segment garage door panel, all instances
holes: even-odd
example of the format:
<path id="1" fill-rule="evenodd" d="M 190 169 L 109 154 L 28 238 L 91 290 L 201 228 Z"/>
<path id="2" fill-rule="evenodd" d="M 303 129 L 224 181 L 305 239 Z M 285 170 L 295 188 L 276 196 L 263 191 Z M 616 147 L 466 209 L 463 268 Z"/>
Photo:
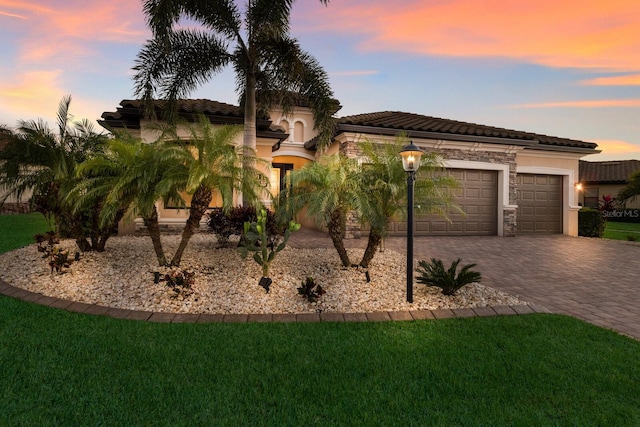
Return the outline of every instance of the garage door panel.
<path id="1" fill-rule="evenodd" d="M 563 177 L 558 175 L 517 174 L 517 183 L 518 206 L 517 215 L 517 232 L 522 233 L 536 233 L 541 234 L 562 233 L 563 197 L 562 183 Z"/>
<path id="2" fill-rule="evenodd" d="M 448 214 L 449 221 L 438 215 L 416 215 L 414 230 L 415 235 L 497 235 L 497 171 L 452 169 L 447 172 L 459 181 L 462 186 L 454 191 L 455 203 L 466 214 L 462 214 L 452 208 Z M 406 222 L 399 222 L 394 229 L 395 234 L 406 234 Z"/>

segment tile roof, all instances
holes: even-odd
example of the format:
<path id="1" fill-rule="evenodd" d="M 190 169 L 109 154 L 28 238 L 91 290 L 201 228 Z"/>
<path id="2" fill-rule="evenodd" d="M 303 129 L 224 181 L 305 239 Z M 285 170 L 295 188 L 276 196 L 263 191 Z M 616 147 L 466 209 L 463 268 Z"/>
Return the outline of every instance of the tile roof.
<path id="1" fill-rule="evenodd" d="M 213 124 L 244 124 L 244 112 L 239 106 L 206 99 L 186 99 L 177 101 L 177 111 L 178 115 L 193 122 L 198 114 L 205 114 Z M 102 119 L 97 122 L 107 129 L 119 128 L 134 129 L 139 129 L 141 120 L 144 116 L 144 103 L 140 100 L 122 100 L 119 106 L 115 112 L 105 112 L 101 115 Z M 288 134 L 279 129 L 271 129 L 271 119 L 266 116 L 259 116 L 257 122 L 257 136 L 274 139 L 281 141 L 287 138 Z M 167 101 L 155 100 L 154 105 L 156 116 L 161 117 Z"/>
<path id="2" fill-rule="evenodd" d="M 238 106 L 205 99 L 189 99 L 178 101 L 177 106 L 178 115 L 192 117 L 198 114 L 204 114 L 210 117 L 225 118 L 228 123 L 242 123 L 244 116 L 243 112 Z M 140 124 L 140 120 L 144 115 L 144 103 L 140 100 L 121 100 L 120 105 L 115 112 L 105 112 L 101 115 L 102 119 L 98 122 L 105 127 L 116 127 L 139 128 Z M 166 101 L 154 100 L 156 114 L 160 116 L 163 109 L 166 104 Z"/>
<path id="3" fill-rule="evenodd" d="M 596 150 L 597 144 L 583 141 L 544 135 L 490 126 L 457 121 L 410 113 L 394 111 L 383 111 L 371 113 L 346 116 L 338 119 L 336 134 L 346 131 L 354 131 L 358 128 L 368 129 L 368 133 L 385 132 L 391 135 L 392 132 L 405 131 L 410 136 L 422 136 L 428 138 L 434 138 L 482 142 L 480 141 L 488 138 L 491 142 L 531 146 L 532 147 L 539 146 L 543 149 L 554 147 L 561 149 Z"/>
<path id="4" fill-rule="evenodd" d="M 580 161 L 579 166 L 579 178 L 580 182 L 589 183 L 627 183 L 631 173 L 640 169 L 640 160 L 620 160 L 616 161 L 604 161 L 600 162 Z"/>

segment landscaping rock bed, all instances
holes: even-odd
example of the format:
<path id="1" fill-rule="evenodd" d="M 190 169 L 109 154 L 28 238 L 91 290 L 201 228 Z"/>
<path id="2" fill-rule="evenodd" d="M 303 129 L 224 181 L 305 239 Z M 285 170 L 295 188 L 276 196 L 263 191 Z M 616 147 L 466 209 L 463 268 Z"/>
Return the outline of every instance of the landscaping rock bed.
<path id="1" fill-rule="evenodd" d="M 268 294 L 258 283 L 261 277 L 261 269 L 250 257 L 243 261 L 235 248 L 217 248 L 217 240 L 212 234 L 202 233 L 194 235 L 186 251 L 180 268 L 159 268 L 149 238 L 140 236 L 121 236 L 110 239 L 104 253 L 86 252 L 62 274 L 52 273 L 46 261 L 33 245 L 0 255 L 0 278 L 17 287 L 49 296 L 81 302 L 125 309 L 181 313 L 257 313 L 362 312 L 472 307 L 527 304 L 523 300 L 477 283 L 464 287 L 453 297 L 443 296 L 439 288 L 431 288 L 414 283 L 414 304 L 406 303 L 406 269 L 405 256 L 390 250 L 378 253 L 369 269 L 370 280 L 367 284 L 365 270 L 358 268 L 341 268 L 335 249 L 301 249 L 288 247 L 278 255 L 271 267 L 272 284 Z M 195 273 L 192 292 L 180 292 L 169 287 L 165 281 L 154 282 L 154 273 L 158 272 L 157 278 L 178 270 L 184 270 Z M 327 292 L 315 303 L 306 302 L 296 290 L 307 277 L 312 277 Z M 177 234 L 162 237 L 167 255 L 172 254 L 180 240 Z M 73 241 L 64 241 L 60 244 L 73 254 L 76 249 Z M 351 259 L 360 259 L 363 249 L 349 249 Z"/>

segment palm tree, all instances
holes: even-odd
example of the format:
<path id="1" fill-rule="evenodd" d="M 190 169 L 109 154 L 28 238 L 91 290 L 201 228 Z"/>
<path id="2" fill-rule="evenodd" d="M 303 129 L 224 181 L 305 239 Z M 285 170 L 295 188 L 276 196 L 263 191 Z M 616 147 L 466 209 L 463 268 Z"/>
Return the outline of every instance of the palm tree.
<path id="1" fill-rule="evenodd" d="M 78 175 L 83 179 L 70 193 L 69 197 L 76 200 L 76 207 L 99 200 L 101 202 L 100 225 L 116 223 L 123 218 L 132 219 L 136 217 L 142 217 L 150 237 L 159 265 L 164 267 L 167 263 L 161 240 L 156 204 L 157 200 L 170 201 L 179 205 L 185 205 L 179 193 L 183 188 L 183 183 L 175 178 L 174 169 L 180 166 L 178 159 L 182 158 L 183 148 L 160 140 L 148 143 L 125 132 L 109 140 L 103 153 L 82 163 L 78 168 Z"/>
<path id="2" fill-rule="evenodd" d="M 630 174 L 627 186 L 620 190 L 616 198 L 622 205 L 626 205 L 627 201 L 634 200 L 638 196 L 640 196 L 640 170 L 636 170 Z"/>
<path id="3" fill-rule="evenodd" d="M 366 161 L 362 169 L 362 184 L 365 190 L 361 192 L 362 221 L 370 225 L 367 246 L 359 265 L 367 269 L 369 265 L 387 232 L 390 223 L 393 219 L 406 214 L 407 181 L 407 175 L 403 168 L 400 153 L 401 149 L 407 142 L 406 137 L 401 135 L 393 142 L 379 143 L 369 140 L 365 140 L 358 145 Z M 432 153 L 422 155 L 421 165 L 415 184 L 416 199 L 419 203 L 419 211 L 425 213 L 439 213 L 445 215 L 449 209 L 454 208 L 450 189 L 456 187 L 456 180 L 444 174 L 434 175 L 435 170 L 443 170 L 442 158 Z"/>
<path id="4" fill-rule="evenodd" d="M 63 202 L 63 197 L 76 183 L 76 168 L 79 163 L 99 153 L 107 135 L 95 132 L 93 125 L 87 120 L 72 122 L 70 111 L 71 96 L 66 96 L 60 102 L 57 115 L 57 134 L 42 120 L 20 121 L 16 132 L 9 136 L 8 144 L 0 154 L 0 186 L 5 191 L 0 197 L 0 205 L 13 195 L 19 201 L 27 194 L 32 193 L 32 203 L 38 211 L 54 222 L 56 231 L 75 238 L 80 249 L 84 251 L 93 249 L 92 243 L 87 240 L 87 234 L 91 235 L 94 243 L 96 236 L 101 235 L 107 239 L 111 228 L 96 230 L 91 227 L 91 217 L 97 211 L 94 206 L 82 212 L 73 212 L 69 204 Z"/>
<path id="5" fill-rule="evenodd" d="M 302 169 L 292 171 L 290 178 L 290 191 L 281 193 L 282 199 L 279 205 L 284 212 L 280 216 L 289 218 L 306 206 L 308 215 L 320 226 L 326 226 L 333 244 L 338 253 L 343 266 L 348 267 L 351 263 L 343 241 L 345 233 L 347 214 L 351 211 L 360 212 L 361 207 L 359 167 L 357 161 L 340 154 L 328 156 L 321 161 L 307 164 Z"/>
<path id="6" fill-rule="evenodd" d="M 221 195 L 224 210 L 230 209 L 233 205 L 233 196 L 234 190 L 239 190 L 243 196 L 245 202 L 250 202 L 254 205 L 259 203 L 262 188 L 260 182 L 264 182 L 267 178 L 262 173 L 252 167 L 242 167 L 243 156 L 250 159 L 253 165 L 258 161 L 252 152 L 248 152 L 234 143 L 236 138 L 243 129 L 238 126 L 225 126 L 215 129 L 206 117 L 201 116 L 197 125 L 190 127 L 190 134 L 182 152 L 183 156 L 178 162 L 177 181 L 183 181 L 185 192 L 192 195 L 189 211 L 189 216 L 184 227 L 181 240 L 177 250 L 171 262 L 172 265 L 179 265 L 185 249 L 211 202 L 215 190 Z"/>
<path id="7" fill-rule="evenodd" d="M 136 58 L 135 93 L 147 101 L 147 112 L 152 113 L 153 99 L 158 96 L 169 101 L 168 118 L 172 118 L 176 101 L 186 96 L 228 65 L 234 66 L 240 103 L 244 108 L 244 145 L 248 153 L 256 148 L 256 119 L 258 111 L 264 112 L 277 105 L 289 112 L 301 95 L 311 105 L 321 147 L 328 144 L 334 130 L 333 115 L 339 107 L 332 94 L 326 73 L 316 59 L 301 49 L 296 39 L 289 36 L 290 13 L 295 0 L 247 0 L 243 18 L 235 0 L 213 0 L 209 1 L 187 0 L 144 0 L 144 10 L 154 38 L 146 43 Z M 182 17 L 200 24 L 196 29 L 177 26 Z M 324 5 L 329 0 L 320 0 Z"/>

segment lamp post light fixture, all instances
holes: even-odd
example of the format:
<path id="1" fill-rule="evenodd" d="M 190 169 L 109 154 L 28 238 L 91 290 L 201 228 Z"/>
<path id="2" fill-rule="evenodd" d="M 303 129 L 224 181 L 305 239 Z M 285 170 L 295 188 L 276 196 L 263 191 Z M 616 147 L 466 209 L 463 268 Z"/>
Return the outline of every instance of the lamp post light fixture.
<path id="1" fill-rule="evenodd" d="M 413 233 L 414 191 L 415 175 L 420 165 L 420 160 L 423 153 L 420 149 L 410 141 L 408 145 L 404 146 L 400 152 L 404 170 L 408 173 L 407 180 L 407 270 L 407 302 L 413 303 Z"/>

